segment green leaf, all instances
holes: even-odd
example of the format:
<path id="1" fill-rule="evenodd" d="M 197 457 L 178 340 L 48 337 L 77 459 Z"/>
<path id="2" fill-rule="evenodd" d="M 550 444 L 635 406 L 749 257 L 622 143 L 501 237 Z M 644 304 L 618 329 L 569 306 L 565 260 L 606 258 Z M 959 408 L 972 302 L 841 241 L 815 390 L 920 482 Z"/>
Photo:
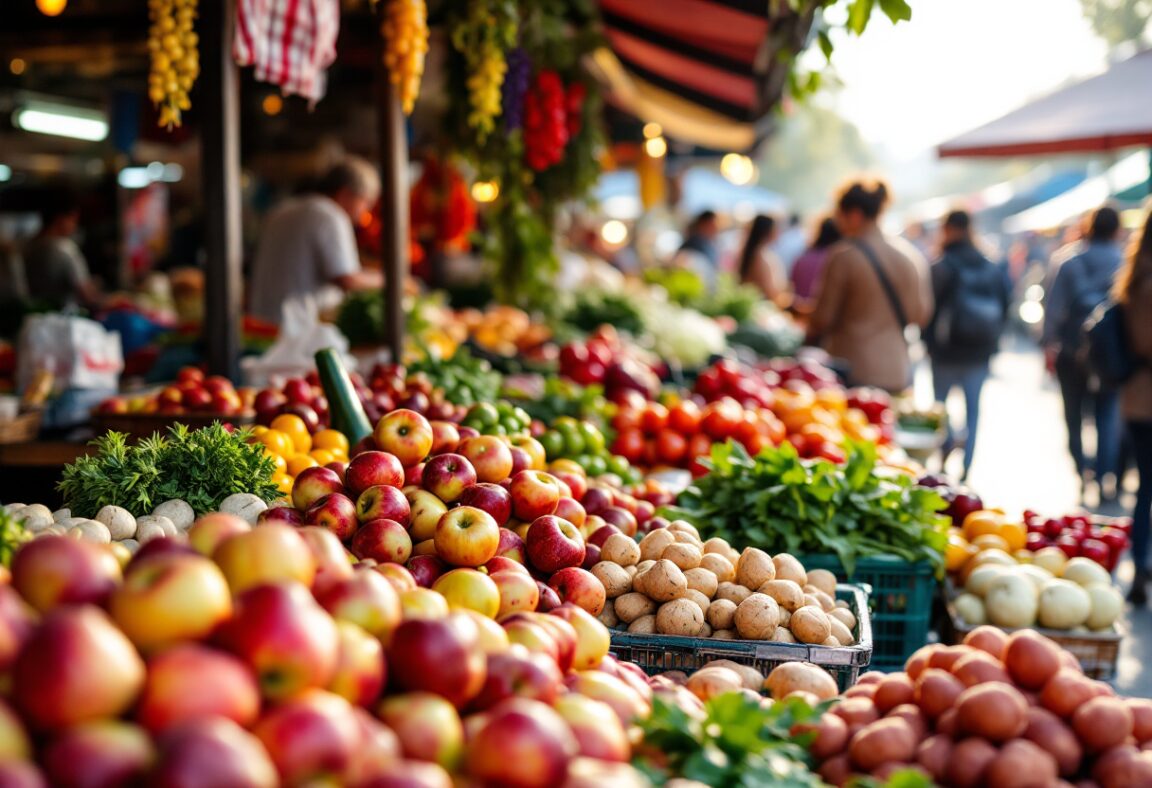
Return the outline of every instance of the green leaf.
<path id="1" fill-rule="evenodd" d="M 848 9 L 847 28 L 856 35 L 860 35 L 865 31 L 874 8 L 875 0 L 851 0 Z"/>
<path id="2" fill-rule="evenodd" d="M 818 42 L 820 50 L 824 54 L 826 61 L 830 63 L 834 49 L 834 45 L 827 30 L 821 30 L 818 34 Z"/>
<path id="3" fill-rule="evenodd" d="M 912 10 L 907 0 L 879 0 L 880 7 L 883 12 L 893 23 L 897 23 L 901 21 L 910 21 L 912 17 Z"/>

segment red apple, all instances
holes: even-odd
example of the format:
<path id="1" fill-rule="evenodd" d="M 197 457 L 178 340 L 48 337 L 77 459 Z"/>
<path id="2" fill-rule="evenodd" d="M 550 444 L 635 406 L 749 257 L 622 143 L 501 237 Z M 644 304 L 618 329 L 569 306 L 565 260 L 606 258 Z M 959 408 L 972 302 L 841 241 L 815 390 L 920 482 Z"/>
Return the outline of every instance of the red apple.
<path id="1" fill-rule="evenodd" d="M 454 423 L 440 420 L 435 420 L 430 422 L 433 432 L 433 444 L 430 452 L 433 456 L 452 452 L 456 452 L 461 441 L 457 426 Z"/>
<path id="2" fill-rule="evenodd" d="M 236 534 L 224 540 L 213 553 L 213 559 L 223 572 L 233 593 L 237 594 L 256 585 L 284 581 L 295 581 L 310 587 L 316 575 L 316 561 L 311 550 L 297 529 L 290 526 L 273 523 L 259 526 L 247 532 Z"/>
<path id="3" fill-rule="evenodd" d="M 398 486 L 375 485 L 364 490 L 356 501 L 356 513 L 360 522 L 378 519 L 389 519 L 399 523 L 406 528 L 410 520 L 411 508 L 408 499 Z"/>
<path id="4" fill-rule="evenodd" d="M 549 586 L 555 590 L 562 602 L 573 604 L 597 617 L 603 609 L 606 601 L 604 585 L 590 572 L 580 567 L 566 567 L 555 572 L 549 580 Z"/>
<path id="5" fill-rule="evenodd" d="M 550 633 L 557 645 L 557 663 L 563 673 L 567 673 L 571 669 L 575 659 L 578 643 L 578 634 L 573 625 L 563 618 L 536 612 L 536 613 L 521 614 L 530 616 Z"/>
<path id="6" fill-rule="evenodd" d="M 11 585 L 0 584 L 0 672 L 7 673 L 17 655 L 36 625 L 35 613 L 24 601 Z M 0 755 L 3 755 L 2 746 L 0 746 Z"/>
<path id="7" fill-rule="evenodd" d="M 293 485 L 291 498 L 294 507 L 299 510 L 304 511 L 316 501 L 328 495 L 344 492 L 344 485 L 339 476 L 332 470 L 322 467 L 309 467 L 300 472 L 296 477 Z"/>
<path id="8" fill-rule="evenodd" d="M 424 469 L 426 464 L 422 462 L 405 468 L 404 483 L 404 487 L 413 486 L 419 487 L 422 483 Z"/>
<path id="9" fill-rule="evenodd" d="M 333 471 L 338 476 L 342 483 L 345 482 L 347 470 L 349 466 L 349 462 L 339 461 L 334 461 L 324 465 L 323 467 Z"/>
<path id="10" fill-rule="evenodd" d="M 477 478 L 475 470 L 467 459 L 458 454 L 450 453 L 433 457 L 425 463 L 421 484 L 423 488 L 431 492 L 447 504 L 458 500 L 466 488 L 476 484 Z"/>
<path id="11" fill-rule="evenodd" d="M 560 606 L 562 603 L 556 591 L 542 581 L 536 581 L 539 594 L 539 601 L 536 610 L 539 612 L 547 613 Z"/>
<path id="12" fill-rule="evenodd" d="M 563 677 L 553 659 L 545 653 L 531 651 L 522 645 L 516 644 L 505 651 L 488 655 L 486 678 L 483 688 L 471 705 L 472 709 L 485 710 L 510 697 L 526 697 L 551 705 L 563 688 Z"/>
<path id="13" fill-rule="evenodd" d="M 535 519 L 528 530 L 525 542 L 527 555 L 531 565 L 540 571 L 550 573 L 566 567 L 578 567 L 583 561 L 585 554 L 585 546 L 583 540 L 575 526 L 571 523 L 553 515 L 545 515 Z"/>
<path id="14" fill-rule="evenodd" d="M 14 664 L 11 675 L 12 699 L 26 721 L 39 729 L 61 729 L 88 721 L 121 715 L 135 700 L 145 680 L 145 665 L 127 637 L 117 629 L 102 611 L 90 605 L 75 605 L 54 610 L 29 637 Z"/>
<path id="15" fill-rule="evenodd" d="M 295 582 L 255 586 L 236 597 L 234 616 L 220 627 L 219 638 L 223 646 L 244 660 L 255 670 L 263 696 L 271 700 L 279 700 L 297 695 L 307 688 L 328 686 L 334 673 L 338 654 L 335 622 L 330 615 L 314 601 L 307 588 Z"/>
<path id="16" fill-rule="evenodd" d="M 496 555 L 485 564 L 483 568 L 490 576 L 501 571 L 514 571 L 531 576 L 528 568 L 521 563 L 505 556 Z"/>
<path id="17" fill-rule="evenodd" d="M 568 497 L 561 497 L 558 502 L 555 510 L 553 514 L 558 517 L 567 520 L 579 529 L 584 525 L 587 515 L 581 504 L 572 498 Z"/>
<path id="18" fill-rule="evenodd" d="M 421 555 L 412 557 L 407 564 L 407 568 L 413 577 L 418 586 L 424 588 L 430 588 L 437 578 L 449 568 L 439 557 L 432 555 Z"/>
<path id="19" fill-rule="evenodd" d="M 498 484 L 482 482 L 466 488 L 460 497 L 459 504 L 466 506 L 472 506 L 483 510 L 489 513 L 499 526 L 504 526 L 509 520 L 511 516 L 512 505 L 510 493 Z"/>
<path id="20" fill-rule="evenodd" d="M 257 516 L 257 524 L 262 525 L 268 523 L 278 523 L 295 526 L 303 526 L 304 522 L 303 513 L 291 506 L 274 506 L 264 510 Z M 211 552 L 206 553 L 210 556 Z"/>
<path id="21" fill-rule="evenodd" d="M 536 580 L 526 572 L 506 570 L 493 573 L 490 577 L 499 590 L 499 608 L 495 618 L 499 619 L 511 613 L 525 611 L 536 611 L 540 596 Z"/>
<path id="22" fill-rule="evenodd" d="M 129 562 L 124 568 L 126 572 L 131 571 L 134 565 L 157 556 L 178 554 L 179 555 L 196 555 L 197 553 L 188 543 L 169 536 L 162 536 L 151 540 L 140 546 L 132 556 Z"/>
<path id="23" fill-rule="evenodd" d="M 482 435 L 465 439 L 460 443 L 459 452 L 471 462 L 475 469 L 478 480 L 482 482 L 498 482 L 512 475 L 513 465 L 513 455 L 510 447 L 498 437 Z"/>
<path id="24" fill-rule="evenodd" d="M 231 514 L 216 512 L 199 517 L 187 531 L 188 541 L 196 551 L 205 556 L 211 556 L 217 546 L 226 538 L 232 535 L 245 532 L 251 530 L 251 526 L 246 520 Z M 259 515 L 259 521 L 263 522 L 266 514 L 273 510 L 265 509 Z M 291 508 L 285 511 L 296 511 Z"/>
<path id="25" fill-rule="evenodd" d="M 605 703 L 574 693 L 567 693 L 555 699 L 553 707 L 569 726 L 577 740 L 581 755 L 606 761 L 627 762 L 631 754 L 631 747 L 624 727 L 611 707 Z"/>
<path id="26" fill-rule="evenodd" d="M 353 570 L 347 552 L 336 536 L 326 528 L 315 526 L 303 526 L 296 530 L 311 550 L 317 568 L 312 587 L 318 591 L 333 582 L 351 576 Z"/>
<path id="27" fill-rule="evenodd" d="M 517 646 L 522 646 L 535 653 L 544 654 L 552 661 L 558 665 L 559 651 L 559 645 L 550 630 L 541 625 L 539 621 L 523 613 L 514 613 L 503 619 L 501 623 L 509 640 L 510 648 Z"/>
<path id="28" fill-rule="evenodd" d="M 397 735 L 405 757 L 435 763 L 447 769 L 456 769 L 463 745 L 463 728 L 459 714 L 452 704 L 438 695 L 427 692 L 413 692 L 389 697 L 382 701 L 377 710 L 378 717 Z"/>
<path id="29" fill-rule="evenodd" d="M 606 523 L 614 525 L 624 533 L 629 536 L 635 536 L 638 528 L 638 524 L 635 516 L 626 509 L 618 506 L 610 506 L 597 513 Z"/>
<path id="30" fill-rule="evenodd" d="M 622 725 L 628 726 L 633 724 L 636 719 L 646 717 L 650 710 L 648 702 L 624 680 L 601 671 L 589 670 L 571 672 L 565 681 L 571 691 L 605 703 L 613 709 Z"/>
<path id="31" fill-rule="evenodd" d="M 608 537 L 616 533 L 623 533 L 616 526 L 608 524 L 604 524 L 591 533 L 587 541 L 588 546 L 594 545 L 601 548 Z"/>
<path id="32" fill-rule="evenodd" d="M 384 576 L 393 586 L 398 593 L 418 587 L 414 577 L 410 571 L 402 565 L 393 563 L 386 563 L 373 567 L 373 570 Z"/>
<path id="33" fill-rule="evenodd" d="M 305 524 L 324 527 L 334 533 L 342 542 L 350 539 L 358 527 L 357 506 L 350 498 L 340 493 L 334 493 L 316 500 L 304 513 Z"/>
<path id="34" fill-rule="evenodd" d="M 452 778 L 444 768 L 434 763 L 408 759 L 395 761 L 380 765 L 370 783 L 370 788 L 452 788 L 453 784 Z"/>
<path id="35" fill-rule="evenodd" d="M 373 519 L 363 524 L 356 532 L 351 541 L 351 551 L 359 559 L 371 558 L 381 563 L 389 563 L 404 564 L 412 554 L 412 541 L 407 530 L 398 522 L 392 519 Z"/>
<path id="36" fill-rule="evenodd" d="M 611 491 L 602 487 L 590 487 L 581 501 L 583 506 L 589 515 L 597 515 L 603 510 L 614 505 L 614 499 Z"/>
<path id="37" fill-rule="evenodd" d="M 201 369 L 194 367 L 186 366 L 178 370 L 176 377 L 176 383 L 185 385 L 194 384 L 202 384 L 205 380 L 205 374 Z"/>
<path id="38" fill-rule="evenodd" d="M 483 685 L 485 674 L 485 656 L 478 646 L 478 633 L 476 625 L 466 614 L 450 614 L 447 618 L 436 620 L 406 620 L 397 628 L 388 648 L 387 657 L 391 683 L 398 689 L 406 691 L 426 691 L 441 695 L 458 708 L 462 707 L 476 695 Z"/>
<path id="39" fill-rule="evenodd" d="M 253 728 L 253 733 L 268 751 L 284 785 L 300 785 L 327 780 L 342 784 L 354 761 L 354 756 L 360 741 L 360 727 L 351 705 L 343 698 L 322 690 L 310 690 L 269 709 Z"/>
<path id="40" fill-rule="evenodd" d="M 401 620 L 402 614 L 399 596 L 389 581 L 381 574 L 371 571 L 355 572 L 348 578 L 336 581 L 317 592 L 316 599 L 334 618 L 355 623 L 374 636 L 386 642 Z"/>
<path id="41" fill-rule="evenodd" d="M 253 403 L 257 423 L 266 426 L 270 425 L 272 420 L 281 413 L 283 408 L 287 403 L 287 398 L 280 392 L 266 388 L 257 393 Z"/>
<path id="42" fill-rule="evenodd" d="M 360 731 L 360 741 L 350 770 L 347 775 L 347 784 L 351 786 L 363 786 L 376 785 L 379 777 L 385 773 L 386 766 L 399 760 L 402 754 L 398 738 L 393 731 L 374 717 L 365 708 L 355 707 L 354 712 Z"/>
<path id="43" fill-rule="evenodd" d="M 122 584 L 113 591 L 109 600 L 108 609 L 117 626 L 143 653 L 153 652 L 182 641 L 202 639 L 211 634 L 218 624 L 228 619 L 232 612 L 231 593 L 226 579 L 215 563 L 200 555 L 175 553 L 155 556 L 132 562 Z"/>
<path id="44" fill-rule="evenodd" d="M 416 489 L 407 491 L 406 498 L 410 507 L 409 527 L 411 536 L 414 542 L 418 542 L 433 538 L 435 534 L 436 527 L 440 519 L 447 510 L 446 504 L 433 494 L 425 490 Z"/>
<path id="45" fill-rule="evenodd" d="M 549 788 L 562 784 L 566 776 L 569 762 L 578 753 L 578 744 L 572 732 L 562 718 L 548 706 L 538 701 L 524 698 L 511 698 L 497 705 L 487 713 L 487 721 L 469 744 L 466 760 L 467 773 L 483 783 L 514 785 L 520 788 Z"/>
<path id="46" fill-rule="evenodd" d="M 46 746 L 40 759 L 52 786 L 112 786 L 138 784 L 152 764 L 155 755 L 152 743 L 145 731 L 135 724 L 112 720 L 99 720 L 82 724 L 66 731 Z"/>
<path id="47" fill-rule="evenodd" d="M 309 433 L 313 434 L 319 430 L 320 426 L 320 420 L 318 412 L 311 404 L 297 403 L 291 402 L 282 409 L 284 413 L 298 416 L 304 423 Z"/>
<path id="48" fill-rule="evenodd" d="M 586 544 L 585 549 L 585 556 L 584 560 L 581 564 L 581 568 L 590 571 L 592 567 L 601 560 L 601 549 L 598 545 Z"/>
<path id="49" fill-rule="evenodd" d="M 192 721 L 174 728 L 159 740 L 160 757 L 157 766 L 146 783 L 154 788 L 201 788 L 205 786 L 229 786 L 233 788 L 274 788 L 280 784 L 275 768 L 265 749 L 258 739 L 230 720 L 216 717 Z"/>
<path id="50" fill-rule="evenodd" d="M 59 605 L 102 602 L 121 579 L 121 566 L 111 552 L 95 544 L 63 536 L 42 536 L 22 546 L 14 555 L 11 566 L 11 584 L 23 599 L 36 610 L 43 613 Z"/>
<path id="51" fill-rule="evenodd" d="M 501 598 L 499 589 L 494 581 L 487 574 L 471 568 L 457 568 L 449 571 L 439 577 L 432 586 L 432 590 L 443 595 L 451 610 L 473 610 L 488 618 L 494 618 L 499 611 Z"/>
<path id="52" fill-rule="evenodd" d="M 379 640 L 354 623 L 340 620 L 337 624 L 338 640 L 338 655 L 335 673 L 327 688 L 331 692 L 358 706 L 368 706 L 378 699 L 385 683 L 385 666 L 383 648 Z"/>
<path id="53" fill-rule="evenodd" d="M 366 451 L 352 458 L 345 473 L 345 486 L 350 496 L 357 497 L 370 487 L 379 486 L 401 487 L 404 479 L 404 469 L 397 457 L 385 451 Z"/>
<path id="54" fill-rule="evenodd" d="M 584 608 L 577 606 L 570 601 L 551 611 L 551 615 L 567 621 L 577 633 L 576 646 L 572 667 L 576 670 L 587 670 L 596 667 L 608 654 L 610 647 L 610 634 L 607 627 L 594 616 L 598 615 Z"/>
<path id="55" fill-rule="evenodd" d="M 246 664 L 230 654 L 198 644 L 186 643 L 164 651 L 149 660 L 147 677 L 136 711 L 136 719 L 153 734 L 158 734 L 174 726 L 191 720 L 218 717 L 228 718 L 245 727 L 250 726 L 259 716 L 261 699 L 255 675 Z"/>
<path id="56" fill-rule="evenodd" d="M 570 497 L 579 502 L 582 500 L 587 491 L 587 480 L 584 475 L 570 471 L 552 471 L 553 475 L 566 484 L 570 491 Z"/>
<path id="57" fill-rule="evenodd" d="M 419 587 L 400 592 L 402 612 L 405 620 L 420 619 L 442 619 L 447 617 L 450 612 L 447 602 L 442 595 L 428 588 Z"/>
<path id="58" fill-rule="evenodd" d="M 199 387 L 189 387 L 183 391 L 181 403 L 186 409 L 196 411 L 206 411 L 210 409 L 212 404 L 212 395 L 207 391 Z"/>
<path id="59" fill-rule="evenodd" d="M 426 418 L 413 410 L 401 408 L 385 415 L 376 426 L 373 436 L 380 448 L 396 456 L 404 467 L 408 467 L 423 461 L 430 453 L 434 438 L 432 427 Z"/>
<path id="60" fill-rule="evenodd" d="M 7 788 L 48 788 L 49 784 L 43 774 L 33 763 L 26 761 L 10 760 L 12 761 L 0 761 L 0 784 Z"/>
<path id="61" fill-rule="evenodd" d="M 560 498 L 561 489 L 558 480 L 546 472 L 530 470 L 524 470 L 514 475 L 511 480 L 511 494 L 514 514 L 518 519 L 530 522 L 541 516 L 553 514 Z"/>
<path id="62" fill-rule="evenodd" d="M 472 567 L 481 566 L 495 555 L 500 537 L 498 524 L 488 513 L 474 507 L 461 506 L 444 513 L 437 525 L 434 537 L 437 555 L 449 564 Z"/>
<path id="63" fill-rule="evenodd" d="M 510 476 L 514 476 L 523 471 L 533 470 L 533 459 L 530 453 L 526 450 L 518 446 L 514 446 L 509 449 L 513 461 Z"/>

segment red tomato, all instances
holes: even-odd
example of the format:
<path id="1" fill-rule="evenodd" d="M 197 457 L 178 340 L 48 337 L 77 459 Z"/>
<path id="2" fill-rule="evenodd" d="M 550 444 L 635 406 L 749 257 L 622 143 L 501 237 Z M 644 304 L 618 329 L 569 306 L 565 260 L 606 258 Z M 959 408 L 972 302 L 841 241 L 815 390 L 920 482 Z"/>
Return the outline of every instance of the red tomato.
<path id="1" fill-rule="evenodd" d="M 621 405 L 618 409 L 612 420 L 612 426 L 618 433 L 640 429 L 641 424 L 642 410 L 631 407 L 627 405 Z"/>
<path id="2" fill-rule="evenodd" d="M 660 460 L 655 439 L 649 438 L 645 442 L 643 453 L 643 463 L 648 466 L 654 466 L 658 464 Z"/>
<path id="3" fill-rule="evenodd" d="M 648 404 L 641 417 L 641 429 L 648 435 L 654 435 L 658 433 L 666 427 L 668 422 L 669 414 L 668 408 L 661 404 L 653 402 Z"/>
<path id="4" fill-rule="evenodd" d="M 732 437 L 743 446 L 750 455 L 755 456 L 763 449 L 766 443 L 765 437 L 761 433 L 756 423 L 746 420 L 738 425 L 734 431 Z"/>
<path id="5" fill-rule="evenodd" d="M 694 401 L 686 400 L 679 403 L 669 411 L 667 427 L 685 436 L 691 436 L 699 431 L 701 419 L 701 411 Z"/>
<path id="6" fill-rule="evenodd" d="M 816 446 L 814 456 L 819 457 L 838 464 L 843 464 L 847 459 L 845 451 L 837 444 L 827 441 L 823 441 Z"/>
<path id="7" fill-rule="evenodd" d="M 733 399 L 726 397 L 705 407 L 702 415 L 701 426 L 703 431 L 715 440 L 722 441 L 731 436 L 736 427 L 743 420 L 743 408 Z"/>
<path id="8" fill-rule="evenodd" d="M 645 448 L 644 434 L 638 429 L 633 428 L 619 432 L 611 447 L 612 453 L 622 455 L 631 463 L 636 463 L 643 457 Z"/>
<path id="9" fill-rule="evenodd" d="M 688 440 L 680 433 L 671 429 L 663 429 L 656 437 L 656 453 L 661 462 L 671 465 L 676 465 L 684 459 L 688 448 Z"/>

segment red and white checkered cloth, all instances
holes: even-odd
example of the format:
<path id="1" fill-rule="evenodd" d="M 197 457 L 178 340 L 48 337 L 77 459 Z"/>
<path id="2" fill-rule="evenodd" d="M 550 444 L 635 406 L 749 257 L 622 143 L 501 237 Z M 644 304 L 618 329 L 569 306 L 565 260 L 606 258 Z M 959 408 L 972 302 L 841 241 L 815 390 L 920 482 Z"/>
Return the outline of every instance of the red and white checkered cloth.
<path id="1" fill-rule="evenodd" d="M 233 55 L 240 66 L 254 65 L 256 79 L 280 86 L 284 93 L 300 95 L 314 103 L 324 96 L 326 85 L 326 68 L 335 60 L 335 44 L 339 28 L 340 7 L 339 0 L 238 0 Z"/>

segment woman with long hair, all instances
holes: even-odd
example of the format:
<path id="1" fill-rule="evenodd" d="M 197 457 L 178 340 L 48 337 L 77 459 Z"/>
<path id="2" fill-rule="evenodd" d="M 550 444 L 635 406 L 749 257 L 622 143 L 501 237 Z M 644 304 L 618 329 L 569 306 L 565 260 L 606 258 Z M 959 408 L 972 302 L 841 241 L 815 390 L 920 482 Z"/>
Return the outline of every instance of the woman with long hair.
<path id="1" fill-rule="evenodd" d="M 740 283 L 757 286 L 767 300 L 778 302 L 784 296 L 787 288 L 787 282 L 782 263 L 770 247 L 776 239 L 778 231 L 776 219 L 767 215 L 758 215 L 753 221 L 749 229 L 745 243 L 740 255 L 738 272 Z"/>
<path id="2" fill-rule="evenodd" d="M 807 250 L 797 258 L 791 272 L 791 282 L 794 293 L 796 307 L 800 309 L 809 306 L 815 295 L 830 248 L 841 239 L 841 235 L 833 217 L 825 217 L 819 222 L 816 236 Z"/>
<path id="3" fill-rule="evenodd" d="M 1142 231 L 1134 240 L 1130 251 L 1115 279 L 1112 295 L 1121 306 L 1131 354 L 1136 362 L 1136 370 L 1123 385 L 1121 392 L 1121 411 L 1132 440 L 1139 482 L 1133 521 L 1131 554 L 1135 569 L 1134 581 L 1128 598 L 1135 606 L 1147 603 L 1147 587 L 1150 577 L 1148 563 L 1149 542 L 1152 531 L 1152 204 L 1150 204 Z"/>

